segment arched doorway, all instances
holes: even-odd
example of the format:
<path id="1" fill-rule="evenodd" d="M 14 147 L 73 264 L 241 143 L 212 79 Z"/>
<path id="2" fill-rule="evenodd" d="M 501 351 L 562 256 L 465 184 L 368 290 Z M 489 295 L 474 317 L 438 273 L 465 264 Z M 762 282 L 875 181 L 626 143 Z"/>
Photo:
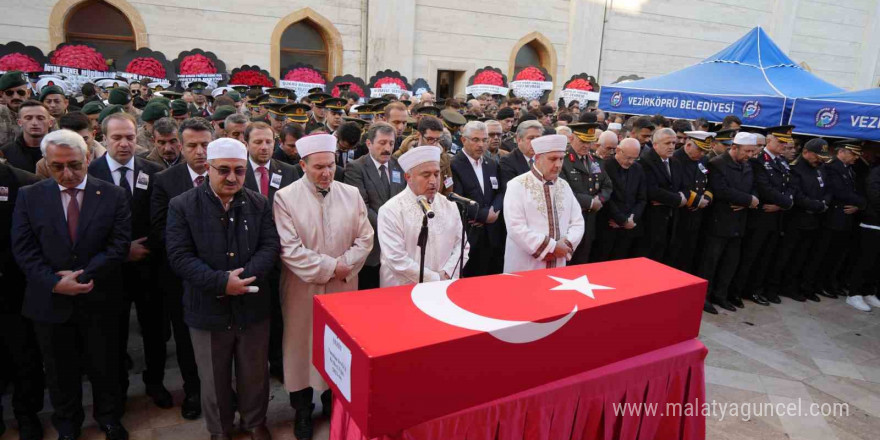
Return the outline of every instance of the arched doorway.
<path id="1" fill-rule="evenodd" d="M 342 66 L 342 44 L 341 35 L 331 22 L 310 8 L 304 8 L 285 17 L 277 24 L 273 32 L 271 43 L 272 56 L 271 61 L 271 69 L 273 75 L 280 78 L 281 69 L 289 65 L 299 62 L 310 64 L 320 71 L 328 81 L 341 72 Z"/>
<path id="2" fill-rule="evenodd" d="M 49 18 L 50 45 L 53 50 L 60 43 L 69 42 L 73 43 L 84 42 L 96 45 L 106 58 L 116 58 L 127 50 L 148 46 L 147 35 L 144 23 L 136 9 L 125 0 L 60 0 L 54 6 Z"/>
<path id="3" fill-rule="evenodd" d="M 533 65 L 537 65 L 543 67 L 555 80 L 556 76 L 557 62 L 556 53 L 551 42 L 543 35 L 537 32 L 532 32 L 519 40 L 514 46 L 509 58 L 508 71 L 508 78 L 512 78 L 518 68 Z"/>

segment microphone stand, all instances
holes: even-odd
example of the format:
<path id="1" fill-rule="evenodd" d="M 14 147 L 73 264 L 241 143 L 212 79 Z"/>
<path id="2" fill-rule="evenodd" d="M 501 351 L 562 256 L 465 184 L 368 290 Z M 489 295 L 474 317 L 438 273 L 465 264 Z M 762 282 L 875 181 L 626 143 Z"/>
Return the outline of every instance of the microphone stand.
<path id="1" fill-rule="evenodd" d="M 465 249 L 465 245 L 467 238 L 467 227 L 468 223 L 467 212 L 467 205 L 457 204 L 458 206 L 462 224 L 462 234 L 460 246 L 460 255 L 458 263 L 459 269 L 459 277 L 463 279 L 463 262 Z"/>
<path id="2" fill-rule="evenodd" d="M 417 243 L 420 248 L 420 260 L 419 283 L 422 283 L 424 280 L 425 258 L 426 252 L 426 248 L 428 237 L 428 218 L 426 213 L 423 217 L 422 224 L 420 232 Z"/>

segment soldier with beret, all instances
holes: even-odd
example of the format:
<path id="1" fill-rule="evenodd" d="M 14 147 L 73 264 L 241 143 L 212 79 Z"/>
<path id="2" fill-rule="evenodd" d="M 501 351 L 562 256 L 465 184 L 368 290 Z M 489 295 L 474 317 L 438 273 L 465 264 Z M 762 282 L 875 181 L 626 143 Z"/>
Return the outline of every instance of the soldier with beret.
<path id="1" fill-rule="evenodd" d="M 181 99 L 176 99 L 171 102 L 170 108 L 171 110 L 171 115 L 178 123 L 182 122 L 189 117 L 189 111 L 187 103 Z"/>
<path id="2" fill-rule="evenodd" d="M 68 99 L 65 93 L 65 90 L 60 84 L 45 85 L 40 91 L 39 100 L 45 104 L 50 113 L 56 121 L 68 111 Z"/>
<path id="3" fill-rule="evenodd" d="M 14 140 L 17 135 L 21 132 L 18 122 L 18 111 L 22 103 L 31 97 L 31 93 L 27 77 L 22 71 L 9 71 L 0 76 L 0 99 L 3 103 L 0 107 L 0 145 L 4 145 Z"/>
<path id="4" fill-rule="evenodd" d="M 148 103 L 143 109 L 141 118 L 144 124 L 138 127 L 136 144 L 137 148 L 136 155 L 143 156 L 150 153 L 154 150 L 153 133 L 153 123 L 161 118 L 170 116 L 170 111 L 169 106 L 160 101 L 154 100 Z"/>
<path id="5" fill-rule="evenodd" d="M 237 112 L 234 106 L 223 105 L 216 108 L 214 112 L 210 117 L 210 120 L 214 129 L 214 138 L 218 139 L 223 137 L 227 137 L 227 133 L 225 129 L 225 121 L 228 116 L 238 113 Z"/>
<path id="6" fill-rule="evenodd" d="M 124 111 L 139 120 L 142 113 L 142 111 L 134 107 L 130 90 L 126 87 L 115 87 L 110 90 L 108 98 L 108 105 L 121 105 Z"/>

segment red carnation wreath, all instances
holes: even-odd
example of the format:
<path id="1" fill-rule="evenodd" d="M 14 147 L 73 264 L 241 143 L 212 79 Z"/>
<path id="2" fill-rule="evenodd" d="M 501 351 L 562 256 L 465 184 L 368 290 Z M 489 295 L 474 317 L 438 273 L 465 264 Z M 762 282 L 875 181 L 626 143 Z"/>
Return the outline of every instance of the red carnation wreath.
<path id="1" fill-rule="evenodd" d="M 373 85 L 374 88 L 381 88 L 388 85 L 395 85 L 402 90 L 407 90 L 407 86 L 401 78 L 388 77 L 377 79 Z"/>
<path id="2" fill-rule="evenodd" d="M 362 88 L 358 85 L 354 83 L 350 82 L 344 82 L 338 84 L 332 89 L 330 94 L 334 97 L 339 97 L 340 93 L 339 86 L 342 85 L 349 85 L 349 91 L 356 93 L 358 96 L 363 97 L 367 96 Z"/>
<path id="3" fill-rule="evenodd" d="M 138 57 L 131 61 L 126 68 L 125 72 L 156 78 L 166 78 L 166 70 L 162 63 L 154 58 L 144 57 Z"/>
<path id="4" fill-rule="evenodd" d="M 491 70 L 484 70 L 475 76 L 473 81 L 473 85 L 492 85 L 502 87 L 504 86 L 503 78 L 501 73 Z"/>
<path id="5" fill-rule="evenodd" d="M 107 65 L 103 56 L 96 49 L 86 45 L 80 45 L 73 44 L 60 47 L 53 52 L 50 62 L 52 64 L 69 67 L 99 71 L 107 71 Z"/>
<path id="6" fill-rule="evenodd" d="M 19 53 L 11 53 L 0 57 L 0 70 L 5 71 L 9 71 L 18 70 L 24 72 L 41 72 L 43 69 L 39 62 L 27 55 Z"/>
<path id="7" fill-rule="evenodd" d="M 588 91 L 593 91 L 594 89 L 592 84 L 588 81 L 582 78 L 578 78 L 568 83 L 566 87 L 568 89 L 574 89 Z"/>
<path id="8" fill-rule="evenodd" d="M 193 54 L 187 56 L 181 61 L 179 70 L 181 75 L 190 75 L 213 74 L 217 74 L 217 69 L 213 61 L 205 55 L 199 54 Z"/>
<path id="9" fill-rule="evenodd" d="M 243 70 L 238 72 L 237 72 L 229 79 L 228 84 L 233 85 L 245 85 L 252 86 L 273 87 L 274 85 L 272 81 L 264 75 L 258 71 L 252 70 Z"/>
<path id="10" fill-rule="evenodd" d="M 533 66 L 529 66 L 521 70 L 516 76 L 514 80 L 517 81 L 545 81 L 546 79 L 544 75 L 541 70 Z"/>
<path id="11" fill-rule="evenodd" d="M 322 75 L 316 70 L 306 67 L 300 67 L 291 70 L 286 73 L 283 80 L 289 81 L 293 81 L 316 84 L 326 84 L 326 81 Z"/>

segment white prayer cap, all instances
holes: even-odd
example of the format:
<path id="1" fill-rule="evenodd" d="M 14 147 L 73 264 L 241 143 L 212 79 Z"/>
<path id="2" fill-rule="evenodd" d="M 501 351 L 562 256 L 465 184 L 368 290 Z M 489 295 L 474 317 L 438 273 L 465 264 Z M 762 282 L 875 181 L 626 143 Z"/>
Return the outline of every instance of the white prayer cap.
<path id="1" fill-rule="evenodd" d="M 734 138 L 733 143 L 737 145 L 758 145 L 757 137 L 754 133 L 742 132 L 738 132 Z"/>
<path id="2" fill-rule="evenodd" d="M 565 152 L 567 146 L 568 140 L 566 136 L 558 134 L 553 135 L 545 135 L 532 140 L 531 145 L 536 155 L 552 152 Z"/>
<path id="3" fill-rule="evenodd" d="M 207 147 L 207 160 L 222 159 L 234 159 L 247 160 L 248 154 L 247 149 L 243 143 L 235 139 L 229 138 L 220 138 L 209 143 Z"/>
<path id="4" fill-rule="evenodd" d="M 426 146 L 419 146 L 411 149 L 399 157 L 398 160 L 399 165 L 403 168 L 404 172 L 408 172 L 415 167 L 421 164 L 429 162 L 439 162 L 440 160 L 442 149 L 436 146 L 424 145 Z"/>
<path id="5" fill-rule="evenodd" d="M 231 87 L 225 86 L 227 87 L 219 87 L 212 90 L 211 95 L 216 98 L 217 97 L 230 91 L 231 91 L 235 90 Z"/>
<path id="6" fill-rule="evenodd" d="M 607 127 L 608 130 L 621 130 L 622 128 L 622 124 L 620 123 L 609 123 Z"/>
<path id="7" fill-rule="evenodd" d="M 315 134 L 303 137 L 296 141 L 295 145 L 300 156 L 304 158 L 309 155 L 314 153 L 325 152 L 336 153 L 337 139 L 335 136 L 328 134 Z"/>

